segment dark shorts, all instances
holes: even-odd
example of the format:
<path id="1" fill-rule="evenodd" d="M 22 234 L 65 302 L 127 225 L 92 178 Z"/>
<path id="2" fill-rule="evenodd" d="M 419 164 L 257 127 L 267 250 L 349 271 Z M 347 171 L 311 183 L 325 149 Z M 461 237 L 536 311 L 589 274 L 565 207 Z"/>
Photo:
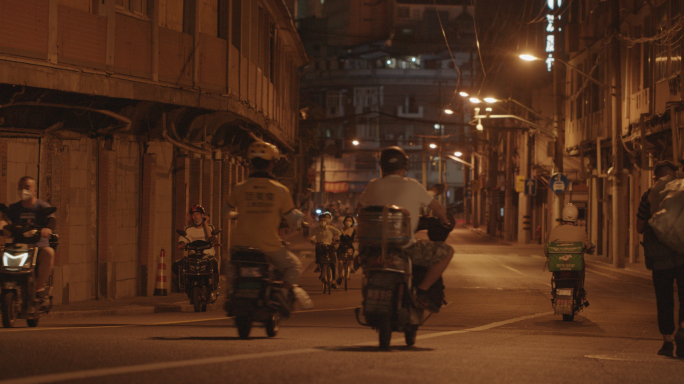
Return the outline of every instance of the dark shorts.
<path id="1" fill-rule="evenodd" d="M 410 255 L 413 265 L 430 268 L 437 264 L 448 257 L 452 248 L 444 242 L 436 242 L 421 240 L 418 241 L 406 249 L 406 250 Z"/>

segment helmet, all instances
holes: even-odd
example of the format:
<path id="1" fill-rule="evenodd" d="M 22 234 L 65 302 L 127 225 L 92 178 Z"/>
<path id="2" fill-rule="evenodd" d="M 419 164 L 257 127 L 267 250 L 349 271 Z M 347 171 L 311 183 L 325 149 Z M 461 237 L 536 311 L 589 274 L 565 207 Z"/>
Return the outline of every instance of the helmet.
<path id="1" fill-rule="evenodd" d="M 562 213 L 562 220 L 568 222 L 576 222 L 579 214 L 579 211 L 577 207 L 570 203 L 563 208 Z"/>
<path id="2" fill-rule="evenodd" d="M 673 162 L 666 160 L 662 161 L 660 161 L 655 164 L 654 168 L 654 172 L 658 172 L 660 169 L 665 168 L 669 168 L 674 171 L 677 171 L 677 168 Z"/>
<path id="3" fill-rule="evenodd" d="M 264 160 L 271 161 L 276 160 L 279 156 L 279 152 L 276 146 L 272 144 L 262 141 L 258 140 L 249 145 L 247 157 L 250 161 L 255 158 L 259 158 Z"/>
<path id="4" fill-rule="evenodd" d="M 380 159 L 380 163 L 381 169 L 383 174 L 389 174 L 393 173 L 398 170 L 403 169 L 408 170 L 409 157 L 403 149 L 397 146 L 392 146 L 386 148 L 382 150 Z"/>
<path id="5" fill-rule="evenodd" d="M 200 205 L 195 205 L 190 207 L 189 212 L 191 214 L 197 212 L 201 212 L 199 213 L 205 214 L 205 209 Z"/>
<path id="6" fill-rule="evenodd" d="M 332 220 L 332 214 L 330 212 L 326 211 L 325 211 L 320 214 L 319 214 L 318 218 L 319 222 L 324 216 L 328 216 L 328 218 Z"/>

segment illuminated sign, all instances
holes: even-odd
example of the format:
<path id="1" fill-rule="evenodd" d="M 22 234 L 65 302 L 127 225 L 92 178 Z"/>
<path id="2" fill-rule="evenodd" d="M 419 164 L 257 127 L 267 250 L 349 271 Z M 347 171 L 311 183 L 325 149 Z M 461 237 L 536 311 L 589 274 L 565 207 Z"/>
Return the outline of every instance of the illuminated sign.
<path id="1" fill-rule="evenodd" d="M 555 43 L 555 37 L 554 33 L 556 30 L 555 21 L 561 19 L 560 15 L 556 16 L 551 13 L 546 15 L 547 26 L 546 27 L 546 43 L 545 50 L 547 53 L 547 57 L 545 61 L 547 64 L 547 70 L 550 72 L 554 61 Z M 560 9 L 564 0 L 546 0 L 546 4 L 549 10 L 552 11 L 557 8 Z"/>

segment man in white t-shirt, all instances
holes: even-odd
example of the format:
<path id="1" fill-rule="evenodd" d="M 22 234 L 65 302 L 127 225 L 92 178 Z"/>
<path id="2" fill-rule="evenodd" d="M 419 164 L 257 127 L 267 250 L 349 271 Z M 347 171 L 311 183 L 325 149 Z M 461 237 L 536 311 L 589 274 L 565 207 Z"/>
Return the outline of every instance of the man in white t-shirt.
<path id="1" fill-rule="evenodd" d="M 359 206 L 369 206 L 396 205 L 409 211 L 411 222 L 411 239 L 406 248 L 414 265 L 426 267 L 428 270 L 424 278 L 418 286 L 417 300 L 419 305 L 430 310 L 435 310 L 429 307 L 429 297 L 426 292 L 441 276 L 448 266 L 453 256 L 454 251 L 452 247 L 443 242 L 419 241 L 415 239 L 414 234 L 417 229 L 421 211 L 421 207 L 426 206 L 431 209 L 445 226 L 451 226 L 444 208 L 423 186 L 414 179 L 404 177 L 408 167 L 409 158 L 400 147 L 393 146 L 382 150 L 380 161 L 382 177 L 370 181 L 359 200 Z"/>

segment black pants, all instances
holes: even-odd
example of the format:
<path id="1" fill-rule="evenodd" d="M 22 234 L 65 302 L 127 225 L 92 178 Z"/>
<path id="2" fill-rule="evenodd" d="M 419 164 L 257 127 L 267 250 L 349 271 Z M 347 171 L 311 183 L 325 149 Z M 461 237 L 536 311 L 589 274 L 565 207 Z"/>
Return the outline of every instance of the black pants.
<path id="1" fill-rule="evenodd" d="M 684 265 L 675 268 L 663 270 L 653 270 L 652 275 L 656 295 L 659 331 L 664 335 L 670 335 L 675 332 L 674 313 L 674 282 L 677 281 L 679 304 L 678 322 L 684 321 Z"/>

